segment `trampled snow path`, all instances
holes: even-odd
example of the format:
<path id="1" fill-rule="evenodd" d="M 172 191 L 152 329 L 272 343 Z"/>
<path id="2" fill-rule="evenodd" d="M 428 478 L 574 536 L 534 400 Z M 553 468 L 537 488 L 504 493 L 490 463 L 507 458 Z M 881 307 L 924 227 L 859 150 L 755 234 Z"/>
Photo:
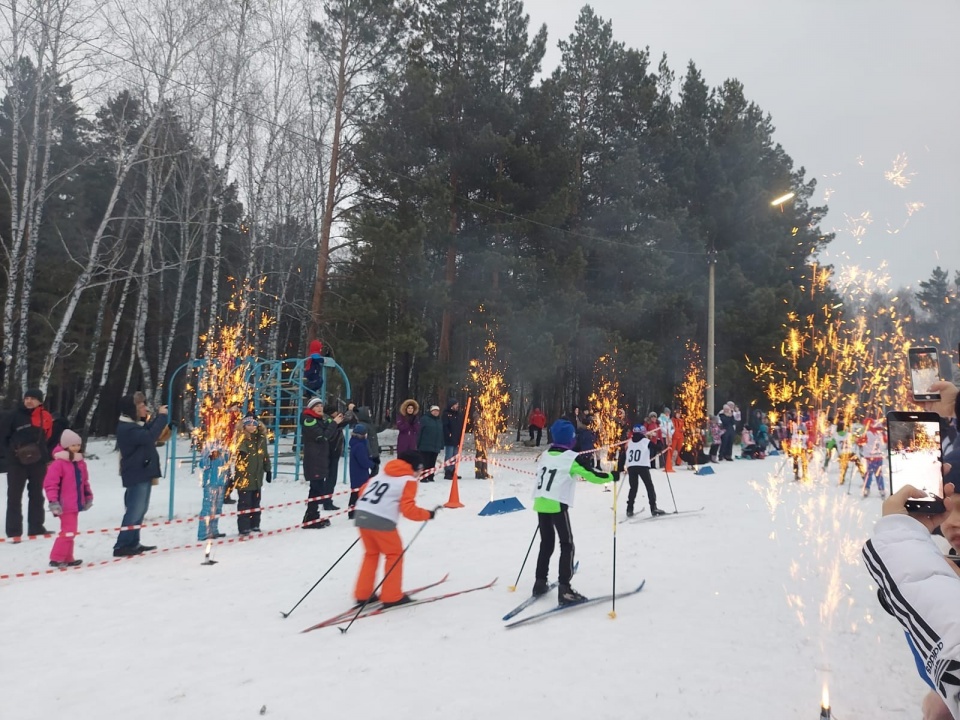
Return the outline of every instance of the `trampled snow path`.
<path id="1" fill-rule="evenodd" d="M 490 497 L 490 483 L 466 478 L 459 487 L 466 509 L 444 511 L 421 535 L 405 562 L 406 586 L 423 585 L 450 571 L 449 590 L 501 579 L 493 589 L 359 621 L 346 637 L 332 628 L 303 635 L 299 630 L 346 608 L 360 558 L 355 548 L 288 620 L 281 617 L 356 537 L 344 516 L 322 531 L 294 531 L 216 549 L 217 566 L 201 567 L 202 550 L 183 550 L 35 578 L 0 581 L 0 636 L 4 644 L 0 717 L 47 720 L 60 714 L 83 719 L 253 718 L 265 704 L 267 718 L 353 717 L 422 720 L 426 718 L 709 718 L 717 720 L 817 717 L 822 679 L 827 677 L 836 718 L 916 718 L 924 690 L 897 624 L 880 610 L 857 552 L 880 511 L 878 498 L 861 499 L 834 485 L 801 486 L 778 458 L 715 464 L 716 475 L 700 477 L 681 469 L 670 478 L 680 508 L 707 506 L 704 512 L 681 520 L 617 525 L 619 589 L 647 580 L 645 591 L 618 604 L 615 620 L 600 606 L 507 632 L 499 618 L 528 592 L 533 579 L 529 563 L 517 593 L 508 593 L 535 525 L 530 510 L 491 518 L 476 515 Z M 572 519 L 580 567 L 574 586 L 588 596 L 610 592 L 613 523 L 610 491 L 580 483 Z M 108 444 L 94 443 L 100 459 L 90 464 L 96 507 L 81 516 L 81 530 L 116 525 L 122 514 L 122 492 Z M 46 568 L 51 540 L 0 544 L 0 574 Z M 196 543 L 193 523 L 143 531 L 143 542 L 168 547 Z M 529 508 L 530 477 L 496 466 L 496 497 L 515 495 Z M 78 538 L 76 555 L 87 561 L 110 560 L 113 535 Z M 177 490 L 180 518 L 199 508 L 197 477 L 181 472 Z M 304 484 L 278 480 L 264 490 L 264 505 L 303 498 Z M 818 609 L 839 556 L 837 581 L 850 586 L 821 623 Z M 291 525 L 303 515 L 301 505 L 264 513 L 263 530 Z M 421 485 L 420 504 L 431 506 L 446 500 L 449 482 Z M 161 484 L 153 498 L 149 520 L 165 520 L 167 489 Z M 653 474 L 663 509 L 673 508 L 662 471 Z M 520 470 L 533 468 L 532 454 L 502 461 Z M 404 538 L 413 537 L 414 524 L 402 521 Z M 227 519 L 220 529 L 235 535 L 235 521 Z"/>

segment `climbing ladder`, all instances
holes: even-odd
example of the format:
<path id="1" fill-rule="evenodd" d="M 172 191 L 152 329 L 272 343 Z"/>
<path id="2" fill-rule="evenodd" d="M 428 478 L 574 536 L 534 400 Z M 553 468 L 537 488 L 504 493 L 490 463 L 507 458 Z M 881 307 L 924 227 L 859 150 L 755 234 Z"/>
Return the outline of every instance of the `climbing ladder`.
<path id="1" fill-rule="evenodd" d="M 244 413 L 251 408 L 268 430 L 268 442 L 271 448 L 272 477 L 289 476 L 299 479 L 301 462 L 299 417 L 314 393 L 303 384 L 305 358 L 266 360 L 250 357 L 238 361 L 245 365 L 244 377 L 251 392 Z M 203 396 L 195 390 L 200 386 L 206 362 L 202 359 L 190 363 L 186 363 L 175 370 L 168 384 L 168 404 L 171 409 L 175 407 L 173 393 L 178 375 L 187 369 L 189 374 L 183 399 L 193 392 L 191 427 L 199 427 Z M 198 448 L 191 441 L 189 454 L 177 456 L 177 441 L 179 433 L 174 432 L 166 446 L 167 476 L 170 482 L 169 518 L 174 519 L 174 493 L 177 468 L 180 463 L 189 460 L 191 475 L 196 468 L 198 461 Z M 336 377 L 338 388 L 346 398 L 351 396 L 351 386 L 345 371 L 331 357 L 323 357 L 322 380 L 322 394 L 330 397 L 331 384 Z M 347 481 L 348 463 L 341 461 L 340 468 L 343 483 Z M 349 428 L 344 428 L 346 446 Z"/>

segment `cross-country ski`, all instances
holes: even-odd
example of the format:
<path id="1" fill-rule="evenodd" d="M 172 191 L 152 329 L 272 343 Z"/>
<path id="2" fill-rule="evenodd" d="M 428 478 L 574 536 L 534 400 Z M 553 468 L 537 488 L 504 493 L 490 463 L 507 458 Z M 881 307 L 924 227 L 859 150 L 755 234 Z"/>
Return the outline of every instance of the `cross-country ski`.
<path id="1" fill-rule="evenodd" d="M 509 629 L 532 623 L 570 611 L 611 602 L 615 598 L 619 600 L 636 594 L 642 591 L 647 580 L 643 580 L 635 589 L 615 594 L 611 594 L 587 599 L 579 602 L 566 605 L 558 605 L 552 608 L 520 619 L 504 626 Z"/>

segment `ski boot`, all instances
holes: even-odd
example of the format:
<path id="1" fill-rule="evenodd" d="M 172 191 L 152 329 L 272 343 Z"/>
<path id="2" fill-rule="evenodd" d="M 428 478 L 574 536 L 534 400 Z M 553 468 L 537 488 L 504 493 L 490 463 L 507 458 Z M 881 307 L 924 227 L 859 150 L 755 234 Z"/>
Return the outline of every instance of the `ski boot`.
<path id="1" fill-rule="evenodd" d="M 664 511 L 655 506 L 656 505 L 651 504 L 651 516 L 662 516 L 666 514 Z"/>
<path id="2" fill-rule="evenodd" d="M 549 588 L 546 580 L 539 580 L 539 579 L 535 581 L 532 591 L 532 595 L 536 597 L 542 596 L 547 593 Z"/>
<path id="3" fill-rule="evenodd" d="M 568 606 L 582 603 L 588 600 L 587 598 L 576 591 L 569 585 L 560 585 L 558 596 L 560 606 Z"/>
<path id="4" fill-rule="evenodd" d="M 626 510 L 626 514 L 628 518 L 633 517 L 635 513 L 633 505 L 628 505 Z"/>
<path id="5" fill-rule="evenodd" d="M 413 602 L 413 599 L 408 595 L 404 594 L 401 598 L 395 601 L 391 602 L 383 602 L 382 605 L 384 608 L 388 608 L 400 606 Z"/>

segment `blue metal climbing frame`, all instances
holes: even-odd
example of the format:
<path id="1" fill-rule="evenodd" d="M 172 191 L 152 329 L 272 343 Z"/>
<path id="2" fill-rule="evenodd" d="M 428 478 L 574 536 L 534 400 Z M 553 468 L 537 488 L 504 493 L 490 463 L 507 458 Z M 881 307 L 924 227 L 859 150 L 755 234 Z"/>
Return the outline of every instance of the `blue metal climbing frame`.
<path id="1" fill-rule="evenodd" d="M 304 383 L 304 366 L 306 359 L 265 360 L 249 357 L 239 361 L 245 365 L 245 379 L 251 391 L 246 410 L 251 408 L 269 430 L 271 449 L 272 476 L 290 475 L 299 479 L 301 462 L 299 417 L 314 394 Z M 192 399 L 190 406 L 190 427 L 198 427 L 200 423 L 200 410 L 203 398 L 198 393 L 206 360 L 196 360 L 182 365 L 173 372 L 168 385 L 168 405 L 172 410 L 175 406 L 174 389 L 178 386 L 177 378 L 185 369 L 189 374 L 189 380 L 181 384 L 188 388 L 179 396 L 180 400 Z M 177 456 L 178 432 L 174 432 L 166 446 L 167 477 L 170 483 L 168 518 L 173 520 L 176 475 L 179 464 L 189 461 L 191 474 L 196 468 L 198 463 L 198 447 L 191 441 L 189 454 Z M 331 370 L 337 372 L 342 382 L 343 397 L 351 397 L 351 387 L 347 374 L 332 357 L 324 357 L 323 361 L 321 394 L 330 397 L 328 378 Z M 347 482 L 348 462 L 341 462 L 341 482 Z M 343 428 L 347 445 L 349 429 Z M 334 396 L 336 400 L 342 400 L 341 396 Z"/>

